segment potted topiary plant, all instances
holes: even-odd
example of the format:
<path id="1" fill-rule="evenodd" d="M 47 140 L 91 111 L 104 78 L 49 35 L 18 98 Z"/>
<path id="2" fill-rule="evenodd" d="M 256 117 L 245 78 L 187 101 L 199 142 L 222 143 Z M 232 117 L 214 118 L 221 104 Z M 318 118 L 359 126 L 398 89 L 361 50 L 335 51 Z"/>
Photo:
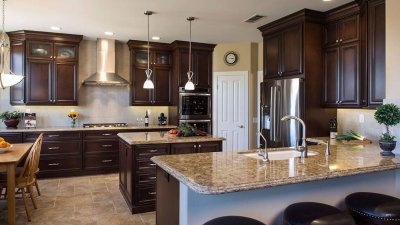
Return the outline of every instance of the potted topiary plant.
<path id="1" fill-rule="evenodd" d="M 395 155 L 391 152 L 396 148 L 396 143 L 395 139 L 396 137 L 391 134 L 389 128 L 390 126 L 394 126 L 400 123 L 400 108 L 397 106 L 393 104 L 385 104 L 377 108 L 377 110 L 374 115 L 375 118 L 378 123 L 381 124 L 385 125 L 386 129 L 386 131 L 380 138 L 379 142 L 380 148 L 384 151 L 380 153 L 383 156 L 391 156 Z"/>
<path id="2" fill-rule="evenodd" d="M 2 113 L 1 112 L 0 117 L 1 121 L 5 123 L 5 125 L 9 128 L 16 128 L 20 121 L 23 117 L 23 113 L 22 113 L 18 111 L 9 112 L 11 111 L 6 111 Z"/>

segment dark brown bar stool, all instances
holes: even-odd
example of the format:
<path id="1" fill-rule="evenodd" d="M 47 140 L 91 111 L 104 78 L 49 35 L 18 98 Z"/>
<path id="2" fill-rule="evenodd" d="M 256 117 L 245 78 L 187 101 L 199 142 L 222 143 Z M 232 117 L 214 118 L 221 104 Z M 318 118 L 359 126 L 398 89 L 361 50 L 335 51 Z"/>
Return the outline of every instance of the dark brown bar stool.
<path id="1" fill-rule="evenodd" d="M 328 205 L 320 203 L 310 202 L 301 202 L 290 205 L 286 208 L 284 212 L 284 224 L 287 225 L 349 225 L 355 225 L 355 221 L 353 219 L 350 215 L 346 213 L 341 211 L 335 207 Z"/>
<path id="2" fill-rule="evenodd" d="M 348 208 L 352 215 L 356 219 L 357 224 L 364 225 L 400 225 L 400 199 L 390 196 L 382 194 L 365 192 L 357 192 L 350 195 L 346 197 L 345 202 Z"/>
<path id="3" fill-rule="evenodd" d="M 223 216 L 225 217 L 221 217 L 213 219 L 209 221 L 202 225 L 265 225 L 265 224 L 261 222 L 251 218 L 239 216 Z"/>

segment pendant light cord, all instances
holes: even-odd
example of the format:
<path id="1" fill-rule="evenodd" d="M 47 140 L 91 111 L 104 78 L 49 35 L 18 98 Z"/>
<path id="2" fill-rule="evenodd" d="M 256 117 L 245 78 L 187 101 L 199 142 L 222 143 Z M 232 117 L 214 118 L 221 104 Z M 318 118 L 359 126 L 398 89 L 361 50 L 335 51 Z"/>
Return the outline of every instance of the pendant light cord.
<path id="1" fill-rule="evenodd" d="M 5 41 L 5 1 L 7 0 L 3 0 L 2 9 L 2 45 Z"/>
<path id="2" fill-rule="evenodd" d="M 191 58 L 192 57 L 191 52 L 191 42 L 192 30 L 191 23 L 192 25 L 192 20 L 189 19 L 189 27 L 190 25 L 189 34 L 189 71 L 192 71 Z M 189 79 L 191 80 L 191 76 Z"/>
<path id="3" fill-rule="evenodd" d="M 151 69 L 149 68 L 150 60 L 149 45 L 149 20 L 150 14 L 147 14 L 147 29 L 148 27 L 147 32 L 147 45 L 148 43 L 147 50 L 147 55 L 148 61 L 147 70 Z M 149 79 L 149 74 L 148 77 Z"/>

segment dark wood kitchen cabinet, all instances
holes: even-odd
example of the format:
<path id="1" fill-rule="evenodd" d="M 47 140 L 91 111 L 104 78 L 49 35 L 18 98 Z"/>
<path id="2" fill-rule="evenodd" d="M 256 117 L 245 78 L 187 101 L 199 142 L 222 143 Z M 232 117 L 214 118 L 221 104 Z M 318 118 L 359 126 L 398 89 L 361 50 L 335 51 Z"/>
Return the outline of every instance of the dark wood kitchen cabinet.
<path id="1" fill-rule="evenodd" d="M 366 2 L 365 6 L 363 8 L 367 13 L 366 17 L 367 23 L 365 23 L 367 36 L 367 60 L 366 67 L 368 79 L 367 85 L 368 95 L 368 104 L 369 108 L 375 108 L 378 106 L 383 104 L 383 99 L 385 99 L 386 81 L 386 48 L 385 41 L 386 35 L 385 23 L 386 19 L 385 0 L 371 0 Z"/>
<path id="2" fill-rule="evenodd" d="M 6 132 L 2 132 L 1 134 L 0 132 L 0 137 L 4 138 L 4 140 L 12 144 L 15 143 L 23 143 L 23 138 L 22 133 Z"/>
<path id="3" fill-rule="evenodd" d="M 324 106 L 338 108 L 356 108 L 366 105 L 366 96 L 363 94 L 361 70 L 361 58 L 360 15 L 360 7 L 355 3 L 350 3 L 326 13 L 326 22 L 324 28 L 324 51 L 323 55 L 324 63 Z"/>
<path id="4" fill-rule="evenodd" d="M 10 98 L 11 105 L 77 105 L 78 64 L 79 60 L 79 44 L 82 39 L 82 35 L 77 35 L 53 33 L 29 31 L 16 31 L 14 32 L 9 32 L 11 51 L 11 66 L 12 70 L 25 76 L 25 79 L 20 83 L 10 88 L 11 93 Z"/>
<path id="5" fill-rule="evenodd" d="M 198 43 L 192 43 L 192 61 L 193 81 L 196 87 L 207 88 L 212 88 L 212 57 L 213 51 L 216 45 L 212 44 Z M 177 85 L 174 86 L 174 90 L 178 90 L 178 87 L 184 87 L 188 79 L 187 73 L 189 70 L 189 42 L 183 41 L 175 41 L 171 43 L 173 51 L 173 59 L 174 63 L 173 67 L 174 73 L 177 77 L 173 81 L 177 81 Z"/>
<path id="6" fill-rule="evenodd" d="M 204 152 L 218 152 L 222 151 L 222 141 L 179 143 L 153 144 L 131 145 L 120 139 L 119 144 L 119 157 L 120 161 L 119 168 L 119 177 L 120 181 L 119 184 L 120 190 L 128 205 L 132 213 L 140 213 L 154 211 L 157 193 L 156 189 L 156 164 L 151 161 L 151 157 L 155 156 L 173 154 L 203 153 Z"/>
<path id="7" fill-rule="evenodd" d="M 152 71 L 151 79 L 154 84 L 154 89 L 144 89 L 143 85 L 146 80 L 146 72 L 148 59 L 147 50 L 147 42 L 131 40 L 128 43 L 131 54 L 131 78 L 132 82 L 130 95 L 131 105 L 148 106 L 156 105 L 163 106 L 167 106 L 171 104 L 171 80 L 172 76 L 171 53 L 169 44 L 150 42 L 150 54 L 149 58 L 150 62 L 150 68 Z"/>
<path id="8" fill-rule="evenodd" d="M 264 79 L 274 78 L 284 76 L 298 75 L 303 73 L 303 24 L 301 23 L 285 27 L 274 33 L 270 34 L 264 36 L 264 56 L 265 60 L 264 69 Z"/>

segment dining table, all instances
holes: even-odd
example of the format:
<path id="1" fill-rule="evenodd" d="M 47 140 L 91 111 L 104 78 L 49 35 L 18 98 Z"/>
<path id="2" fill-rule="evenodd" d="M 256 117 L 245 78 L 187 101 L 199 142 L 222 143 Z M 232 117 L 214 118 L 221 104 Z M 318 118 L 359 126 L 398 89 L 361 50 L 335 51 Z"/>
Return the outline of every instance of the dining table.
<path id="1" fill-rule="evenodd" d="M 0 154 L 0 172 L 6 172 L 7 176 L 7 197 L 8 219 L 8 225 L 16 225 L 16 209 L 15 188 L 16 168 L 19 164 L 28 154 L 32 147 L 33 143 L 23 143 L 21 144 L 14 144 L 4 152 Z"/>

